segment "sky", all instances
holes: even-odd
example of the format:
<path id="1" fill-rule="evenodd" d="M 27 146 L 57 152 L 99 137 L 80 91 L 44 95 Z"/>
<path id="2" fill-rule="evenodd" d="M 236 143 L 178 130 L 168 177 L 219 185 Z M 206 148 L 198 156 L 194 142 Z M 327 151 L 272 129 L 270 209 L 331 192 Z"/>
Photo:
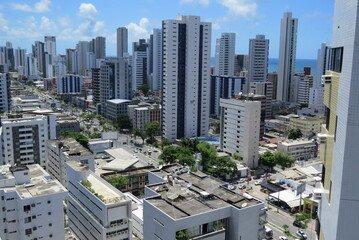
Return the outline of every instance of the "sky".
<path id="1" fill-rule="evenodd" d="M 140 38 L 148 38 L 154 28 L 161 28 L 161 21 L 167 19 L 176 19 L 180 15 L 199 15 L 202 21 L 212 22 L 212 56 L 214 56 L 215 39 L 219 38 L 222 32 L 236 32 L 236 54 L 248 54 L 249 39 L 254 38 L 258 34 L 264 34 L 270 41 L 270 58 L 278 58 L 279 50 L 280 22 L 284 12 L 291 11 L 294 18 L 298 18 L 297 59 L 317 59 L 317 50 L 323 42 L 330 43 L 332 30 L 332 20 L 334 8 L 334 0 L 90 0 L 86 1 L 76 0 L 0 0 L 0 46 L 5 45 L 6 40 L 12 42 L 14 48 L 25 48 L 29 52 L 34 41 L 43 41 L 45 35 L 57 36 L 57 54 L 65 54 L 65 48 L 74 48 L 77 42 L 81 40 L 89 40 L 97 36 L 106 36 L 106 56 L 116 56 L 116 31 L 118 27 L 126 26 L 129 30 L 129 46 Z"/>

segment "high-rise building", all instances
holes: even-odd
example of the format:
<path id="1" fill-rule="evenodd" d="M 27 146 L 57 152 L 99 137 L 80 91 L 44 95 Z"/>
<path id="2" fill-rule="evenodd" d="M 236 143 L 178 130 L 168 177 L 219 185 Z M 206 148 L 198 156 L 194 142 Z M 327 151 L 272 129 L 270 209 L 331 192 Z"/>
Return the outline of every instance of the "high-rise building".
<path id="1" fill-rule="evenodd" d="M 64 207 L 63 202 L 67 194 L 67 190 L 56 180 L 52 179 L 46 171 L 40 165 L 14 166 L 5 165 L 0 167 L 0 207 L 3 211 L 0 211 L 0 217 L 3 221 L 0 225 L 0 239 L 16 240 L 21 239 L 25 240 L 36 239 L 46 239 L 61 240 L 65 239 L 64 223 Z"/>
<path id="2" fill-rule="evenodd" d="M 66 74 L 66 75 L 56 77 L 56 81 L 57 93 L 60 94 L 80 93 L 82 88 L 83 80 L 81 76 L 77 75 L 70 74 Z"/>
<path id="3" fill-rule="evenodd" d="M 8 73 L 0 73 L 0 112 L 9 112 L 10 110 L 11 97 L 10 86 L 11 81 L 10 78 L 10 74 Z"/>
<path id="4" fill-rule="evenodd" d="M 205 136 L 208 132 L 209 118 L 210 72 L 211 40 L 211 23 L 200 21 L 200 17 L 196 16 L 181 16 L 176 20 L 167 20 L 163 21 L 163 89 L 163 111 L 162 124 L 163 136 L 171 141 L 185 137 Z"/>
<path id="5" fill-rule="evenodd" d="M 269 43 L 269 40 L 265 38 L 265 35 L 257 35 L 255 39 L 250 39 L 249 44 L 249 59 L 248 78 L 249 82 L 264 82 L 267 80 L 268 66 Z"/>
<path id="6" fill-rule="evenodd" d="M 46 76 L 45 58 L 44 42 L 37 41 L 36 40 L 35 45 L 32 46 L 32 52 L 34 56 L 37 60 L 37 64 L 38 64 L 37 68 L 39 72 L 41 72 L 43 76 Z"/>
<path id="7" fill-rule="evenodd" d="M 278 78 L 278 74 L 275 72 L 271 73 L 268 73 L 268 83 L 269 81 L 272 85 L 272 98 L 273 100 L 277 99 L 277 88 Z"/>
<path id="8" fill-rule="evenodd" d="M 117 56 L 118 58 L 125 57 L 128 53 L 128 31 L 126 27 L 121 27 L 117 29 Z"/>
<path id="9" fill-rule="evenodd" d="M 211 85 L 210 90 L 211 88 L 210 97 L 210 115 L 214 115 L 219 116 L 220 112 L 220 98 L 229 98 L 234 97 L 235 94 L 238 94 L 244 91 L 244 89 L 247 89 L 247 83 L 246 79 L 242 77 L 232 76 L 219 76 L 211 75 Z"/>
<path id="10" fill-rule="evenodd" d="M 282 20 L 281 21 L 281 29 L 279 51 L 278 76 L 277 93 L 277 100 L 287 102 L 291 102 L 296 97 L 296 93 L 292 87 L 292 83 L 295 70 L 296 60 L 297 31 L 298 22 L 298 18 L 292 18 L 292 12 L 285 12 Z"/>
<path id="11" fill-rule="evenodd" d="M 45 36 L 44 39 L 44 51 L 47 52 L 47 53 L 52 55 L 53 57 L 56 56 L 56 37 L 54 36 Z"/>
<path id="12" fill-rule="evenodd" d="M 258 95 L 262 95 L 266 96 L 266 104 L 265 115 L 265 119 L 271 119 L 272 117 L 272 105 L 273 87 L 272 82 L 266 81 L 268 82 L 254 82 L 250 83 L 250 88 L 249 92 Z"/>
<path id="13" fill-rule="evenodd" d="M 151 39 L 152 39 L 150 45 L 151 53 L 150 55 L 152 60 L 151 62 L 151 66 L 149 70 L 151 71 L 150 78 L 150 88 L 152 91 L 161 90 L 162 88 L 162 30 L 160 29 L 153 29 L 153 35 Z"/>
<path id="14" fill-rule="evenodd" d="M 127 198 L 125 195 L 103 179 L 92 172 L 88 167 L 78 163 L 78 161 L 68 161 L 66 166 L 67 176 L 67 182 L 69 193 L 67 200 L 67 210 L 69 227 L 77 239 L 94 239 L 98 240 L 117 239 L 132 239 L 132 224 L 131 220 L 132 216 L 131 199 Z"/>
<path id="15" fill-rule="evenodd" d="M 89 71 L 86 71 L 91 69 L 87 69 L 88 63 L 87 57 L 88 59 L 88 52 L 90 52 L 90 43 L 87 41 L 79 41 L 77 45 L 76 46 L 76 50 L 78 53 L 78 74 L 82 75 L 83 76 L 87 76 L 88 72 Z"/>
<path id="16" fill-rule="evenodd" d="M 97 59 L 104 59 L 106 56 L 106 38 L 101 36 L 97 36 L 94 42 L 94 49 L 93 53 L 95 53 L 96 60 Z"/>
<path id="17" fill-rule="evenodd" d="M 27 49 L 23 49 L 17 48 L 19 49 L 15 49 L 15 69 L 18 69 L 18 67 L 25 67 L 26 50 Z M 38 70 L 38 65 L 36 67 L 37 69 L 35 70 Z"/>
<path id="18" fill-rule="evenodd" d="M 93 98 L 93 105 L 96 106 L 99 102 L 100 104 L 100 68 L 92 68 L 92 80 Z"/>
<path id="19" fill-rule="evenodd" d="M 214 75 L 218 76 L 220 75 L 233 76 L 235 72 L 234 66 L 235 60 L 235 40 L 236 36 L 235 33 L 222 33 L 220 38 L 216 40 L 215 64 L 215 66 Z"/>
<path id="20" fill-rule="evenodd" d="M 238 54 L 235 55 L 234 68 L 234 72 L 237 77 L 239 75 L 241 71 L 247 71 L 249 67 L 249 59 L 248 55 Z"/>
<path id="21" fill-rule="evenodd" d="M 37 70 L 37 60 L 33 55 L 32 53 L 28 53 L 27 55 L 26 53 L 25 68 L 25 75 L 28 77 L 32 76 L 36 76 L 38 71 Z"/>
<path id="22" fill-rule="evenodd" d="M 148 44 L 145 39 L 140 39 L 138 43 L 134 41 L 132 49 L 133 50 L 132 59 L 132 90 L 138 90 L 138 87 L 144 84 L 148 84 L 148 63 L 147 65 L 148 59 Z"/>
<path id="23" fill-rule="evenodd" d="M 313 76 L 311 75 L 306 75 L 304 76 L 300 76 L 299 78 L 297 96 L 297 103 L 301 104 L 305 104 L 307 105 L 309 104 L 310 90 L 313 86 Z"/>
<path id="24" fill-rule="evenodd" d="M 78 74 L 78 52 L 74 49 L 66 49 L 66 64 L 67 72 L 73 74 Z"/>
<path id="25" fill-rule="evenodd" d="M 319 240 L 354 239 L 357 237 L 357 230 L 359 215 L 359 188 L 352 184 L 356 181 L 359 170 L 358 160 L 359 150 L 356 140 L 359 132 L 359 100 L 358 96 L 359 88 L 359 76 L 358 72 L 359 58 L 359 32 L 357 31 L 359 24 L 359 0 L 336 0 L 333 21 L 333 33 L 331 47 L 331 57 L 329 69 L 323 77 L 325 90 L 324 103 L 326 110 L 326 124 L 322 126 L 322 133 L 320 136 L 320 156 L 323 161 L 322 188 L 323 192 L 319 210 L 319 220 L 317 227 L 317 232 L 321 234 Z"/>
<path id="26" fill-rule="evenodd" d="M 236 154 L 243 158 L 243 160 L 249 168 L 254 168 L 258 166 L 258 149 L 260 133 L 261 109 L 261 102 L 259 101 L 242 100 L 234 98 L 229 99 L 221 99 L 220 102 L 221 111 L 220 122 L 220 148 L 224 151 L 232 154 Z"/>

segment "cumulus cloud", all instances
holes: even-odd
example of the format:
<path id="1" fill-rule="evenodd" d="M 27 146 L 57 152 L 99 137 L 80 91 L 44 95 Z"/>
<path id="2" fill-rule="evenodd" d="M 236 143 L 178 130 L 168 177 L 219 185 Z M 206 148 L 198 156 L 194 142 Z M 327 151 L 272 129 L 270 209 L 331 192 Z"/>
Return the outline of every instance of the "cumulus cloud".
<path id="1" fill-rule="evenodd" d="M 257 3 L 253 0 L 220 0 L 220 3 L 227 8 L 230 15 L 234 17 L 252 17 L 257 15 Z"/>
<path id="2" fill-rule="evenodd" d="M 5 26 L 9 23 L 8 22 L 4 17 L 2 13 L 0 13 L 0 24 L 1 26 Z"/>
<path id="3" fill-rule="evenodd" d="M 150 23 L 148 19 L 146 18 L 141 18 L 139 24 L 133 23 L 134 22 L 129 23 L 126 27 L 128 28 L 129 36 L 129 41 L 132 42 L 138 41 L 138 39 L 143 38 L 148 38 L 150 34 Z"/>
<path id="4" fill-rule="evenodd" d="M 203 6 L 208 6 L 210 2 L 209 0 L 180 0 L 180 4 L 189 3 L 194 3 L 199 4 Z"/>
<path id="5" fill-rule="evenodd" d="M 89 3 L 82 3 L 79 8 L 79 12 L 78 15 L 83 18 L 88 19 L 94 20 L 97 13 L 98 12 L 96 8 L 93 4 Z"/>
<path id="6" fill-rule="evenodd" d="M 40 0 L 40 1 L 35 3 L 34 6 L 31 6 L 26 3 L 13 3 L 11 4 L 12 8 L 16 10 L 29 12 L 40 13 L 46 12 L 50 11 L 51 0 Z"/>

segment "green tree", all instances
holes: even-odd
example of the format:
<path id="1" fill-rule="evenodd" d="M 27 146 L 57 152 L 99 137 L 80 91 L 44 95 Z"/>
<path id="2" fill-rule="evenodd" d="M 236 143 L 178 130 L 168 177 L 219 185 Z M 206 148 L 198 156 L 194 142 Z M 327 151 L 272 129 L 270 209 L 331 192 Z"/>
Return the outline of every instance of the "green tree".
<path id="1" fill-rule="evenodd" d="M 288 231 L 289 227 L 287 224 L 285 224 L 281 227 L 283 227 L 285 233 L 289 232 Z"/>
<path id="2" fill-rule="evenodd" d="M 80 133 L 71 131 L 61 131 L 60 134 L 63 138 L 72 138 L 79 142 L 81 145 L 87 148 L 88 148 L 88 138 L 84 135 Z"/>
<path id="3" fill-rule="evenodd" d="M 276 151 L 273 156 L 274 158 L 275 163 L 281 166 L 282 170 L 284 170 L 284 169 L 292 166 L 295 160 L 292 156 L 290 156 L 286 153 L 280 151 Z"/>
<path id="4" fill-rule="evenodd" d="M 197 146 L 200 142 L 201 141 L 197 138 L 192 139 L 188 138 L 182 138 L 179 144 L 181 146 L 185 147 L 189 149 L 194 153 L 198 152 Z"/>
<path id="5" fill-rule="evenodd" d="M 270 169 L 274 169 L 272 168 L 275 167 L 277 163 L 276 163 L 273 153 L 269 151 L 266 151 L 266 152 L 260 155 L 259 160 L 261 164 L 270 168 Z"/>
<path id="6" fill-rule="evenodd" d="M 300 214 L 296 214 L 295 216 L 295 220 L 302 222 L 302 228 L 306 229 L 308 225 L 308 224 L 310 221 L 310 215 L 306 213 L 302 213 Z"/>
<path id="7" fill-rule="evenodd" d="M 148 84 L 144 84 L 138 87 L 138 89 L 142 91 L 145 96 L 147 96 L 147 95 L 149 91 L 149 85 Z"/>
<path id="8" fill-rule="evenodd" d="M 207 142 L 203 141 L 204 142 L 200 142 L 197 146 L 198 151 L 201 153 L 201 164 L 205 172 L 207 171 L 210 165 L 217 157 L 217 152 L 215 148 Z"/>
<path id="9" fill-rule="evenodd" d="M 161 129 L 160 130 L 160 126 L 159 122 L 155 121 L 156 122 L 150 122 L 146 123 L 145 128 L 145 132 L 148 137 L 149 137 L 151 142 L 154 142 L 155 140 L 154 136 L 158 135 Z"/>
<path id="10" fill-rule="evenodd" d="M 195 162 L 195 160 L 190 149 L 180 146 L 175 146 L 171 145 L 165 147 L 162 153 L 159 157 L 161 159 L 166 163 L 169 164 L 174 163 L 178 163 L 182 165 L 193 166 Z"/>
<path id="11" fill-rule="evenodd" d="M 126 129 L 131 130 L 132 128 L 132 122 L 128 115 L 126 114 L 119 114 L 117 117 L 117 128 L 118 126 L 119 130 L 123 130 Z"/>
<path id="12" fill-rule="evenodd" d="M 226 157 L 217 157 L 216 160 L 211 163 L 212 167 L 209 168 L 208 171 L 211 175 L 213 175 L 217 177 L 225 177 L 226 174 L 234 173 L 237 172 L 237 167 L 236 163 L 232 161 L 228 158 Z"/>
<path id="13" fill-rule="evenodd" d="M 179 240 L 185 240 L 189 239 L 187 230 L 180 230 L 182 231 L 177 231 L 176 234 L 176 239 Z"/>
<path id="14" fill-rule="evenodd" d="M 297 139 L 302 137 L 303 135 L 300 129 L 298 128 L 293 128 L 295 129 L 290 129 L 288 133 L 288 138 L 291 139 Z"/>
<path id="15" fill-rule="evenodd" d="M 161 145 L 162 150 L 165 146 L 167 146 L 171 144 L 169 140 L 166 138 L 162 138 Z"/>
<path id="16" fill-rule="evenodd" d="M 221 121 L 217 120 L 213 123 L 213 129 L 214 133 L 219 134 L 220 132 L 220 122 Z"/>
<path id="17" fill-rule="evenodd" d="M 244 159 L 240 156 L 236 154 L 234 154 L 232 155 L 235 160 L 242 162 L 243 160 Z"/>
<path id="18" fill-rule="evenodd" d="M 126 177 L 119 175 L 112 175 L 110 176 L 106 179 L 108 183 L 109 182 L 112 185 L 118 189 L 121 189 L 122 186 L 127 184 L 129 183 L 129 179 Z"/>
<path id="19" fill-rule="evenodd" d="M 166 146 L 163 150 L 160 156 L 158 157 L 161 159 L 166 163 L 168 164 L 175 163 L 177 158 L 177 151 L 176 149 L 177 147 L 170 145 L 171 146 Z"/>
<path id="20" fill-rule="evenodd" d="M 135 137 L 137 136 L 141 138 L 143 142 L 144 145 L 145 141 L 146 136 L 145 132 L 140 130 L 141 129 L 135 128 L 133 131 L 133 133 Z"/>

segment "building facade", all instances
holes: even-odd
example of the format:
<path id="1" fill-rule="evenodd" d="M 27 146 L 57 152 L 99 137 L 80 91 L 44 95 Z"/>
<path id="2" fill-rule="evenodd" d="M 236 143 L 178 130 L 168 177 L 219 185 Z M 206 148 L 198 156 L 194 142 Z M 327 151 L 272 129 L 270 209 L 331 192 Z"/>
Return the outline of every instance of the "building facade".
<path id="1" fill-rule="evenodd" d="M 219 76 L 217 75 L 233 76 L 235 72 L 234 68 L 235 58 L 235 42 L 236 34 L 234 33 L 222 33 L 220 38 L 216 40 L 215 64 L 214 76 L 215 75 Z"/>
<path id="2" fill-rule="evenodd" d="M 256 35 L 256 38 L 252 39 L 249 40 L 249 59 L 248 78 L 249 82 L 266 82 L 267 80 L 268 66 L 269 44 L 269 40 L 265 38 L 265 35 Z"/>
<path id="3" fill-rule="evenodd" d="M 128 31 L 126 27 L 119 27 L 121 28 L 117 28 L 117 58 L 127 57 L 125 56 L 128 55 Z"/>
<path id="4" fill-rule="evenodd" d="M 176 20 L 167 20 L 163 21 L 163 66 L 163 93 L 162 106 L 163 110 L 162 123 L 162 130 L 163 136 L 171 141 L 185 137 L 194 137 L 207 135 L 209 126 L 209 113 L 210 75 L 211 37 L 211 24 L 206 22 L 201 22 L 199 16 L 181 16 Z"/>
<path id="5" fill-rule="evenodd" d="M 0 112 L 8 112 L 10 111 L 11 103 L 11 97 L 10 86 L 11 82 L 10 78 L 10 74 L 6 73 L 0 73 Z"/>
<path id="6" fill-rule="evenodd" d="M 318 149 L 318 145 L 315 141 L 311 140 L 297 140 L 291 141 L 290 140 L 286 141 L 278 142 L 277 146 L 277 150 L 286 153 L 297 161 L 310 160 L 308 159 L 316 158 L 317 156 Z"/>
<path id="7" fill-rule="evenodd" d="M 81 93 L 83 81 L 83 78 L 80 76 L 78 75 L 69 74 L 62 76 L 58 76 L 56 79 L 57 94 L 66 94 L 77 93 L 77 94 Z"/>

